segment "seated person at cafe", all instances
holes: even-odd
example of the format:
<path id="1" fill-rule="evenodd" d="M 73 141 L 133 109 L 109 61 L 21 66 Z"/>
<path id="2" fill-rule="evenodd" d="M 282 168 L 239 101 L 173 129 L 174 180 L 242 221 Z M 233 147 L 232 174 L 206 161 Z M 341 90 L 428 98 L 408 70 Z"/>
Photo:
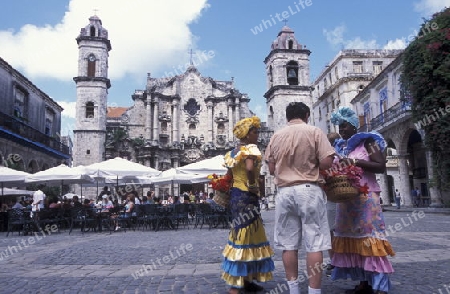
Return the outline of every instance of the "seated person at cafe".
<path id="1" fill-rule="evenodd" d="M 149 203 L 147 204 L 154 204 L 154 200 L 153 199 L 154 195 L 154 191 L 148 191 L 147 194 L 147 199 Z"/>
<path id="2" fill-rule="evenodd" d="M 215 194 L 211 192 L 210 194 L 209 192 L 209 197 L 210 198 L 206 199 L 206 203 L 212 204 L 216 204 L 216 203 L 213 199 L 214 195 Z"/>
<path id="3" fill-rule="evenodd" d="M 102 200 L 104 195 L 108 196 L 112 193 L 109 191 L 108 192 L 108 188 L 106 185 L 100 193 L 98 197 L 99 202 L 101 200 Z"/>
<path id="4" fill-rule="evenodd" d="M 12 206 L 12 209 L 22 209 L 24 208 L 22 204 L 21 204 L 19 200 L 15 201 L 17 202 Z"/>
<path id="5" fill-rule="evenodd" d="M 78 197 L 76 194 L 74 197 L 73 195 L 72 201 L 72 203 L 73 201 L 72 206 L 78 208 L 76 207 L 81 207 L 83 206 L 81 202 L 80 202 Z"/>
<path id="6" fill-rule="evenodd" d="M 189 204 L 190 202 L 189 194 L 185 192 L 183 194 L 183 199 L 185 204 Z"/>
<path id="7" fill-rule="evenodd" d="M 174 196 L 173 201 L 173 203 L 174 205 L 181 204 L 179 197 L 180 196 Z"/>
<path id="8" fill-rule="evenodd" d="M 109 212 L 109 210 L 114 208 L 114 207 L 113 203 L 109 200 L 107 195 L 103 195 L 102 198 L 102 208 L 101 212 Z"/>
<path id="9" fill-rule="evenodd" d="M 51 198 L 49 201 L 49 208 L 51 209 L 58 208 L 62 207 L 61 206 L 60 202 L 59 204 L 57 198 Z"/>
<path id="10" fill-rule="evenodd" d="M 162 200 L 158 197 L 154 197 L 154 203 L 160 205 L 162 204 Z"/>
<path id="11" fill-rule="evenodd" d="M 84 199 L 83 203 L 83 207 L 86 208 L 91 208 L 91 200 L 87 199 Z"/>

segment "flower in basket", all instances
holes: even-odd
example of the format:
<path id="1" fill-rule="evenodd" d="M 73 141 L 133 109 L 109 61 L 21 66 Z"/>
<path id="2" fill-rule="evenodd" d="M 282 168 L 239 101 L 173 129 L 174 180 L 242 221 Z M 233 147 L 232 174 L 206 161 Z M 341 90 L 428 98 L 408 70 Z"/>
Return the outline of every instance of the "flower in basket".
<path id="1" fill-rule="evenodd" d="M 223 192 L 227 192 L 230 190 L 232 183 L 232 178 L 233 177 L 228 174 L 227 174 L 223 176 L 218 176 L 217 174 L 213 174 L 208 176 L 208 179 L 210 179 L 210 183 L 212 187 L 212 189 L 218 191 Z"/>
<path id="2" fill-rule="evenodd" d="M 216 191 L 215 195 L 213 199 L 217 204 L 224 207 L 228 207 L 230 203 L 230 196 L 229 191 L 232 185 L 232 181 L 233 179 L 231 175 L 227 174 L 223 176 L 219 176 L 215 174 L 213 174 L 208 176 L 208 180 L 209 178 L 212 189 Z"/>
<path id="3" fill-rule="evenodd" d="M 320 172 L 324 178 L 326 182 L 332 178 L 339 176 L 346 176 L 348 181 L 353 187 L 357 188 L 360 192 L 365 194 L 368 192 L 368 188 L 367 184 L 361 187 L 360 181 L 362 177 L 363 172 L 362 168 L 354 165 L 337 164 L 333 164 L 333 165 L 330 169 Z M 325 187 L 326 189 L 326 184 Z"/>

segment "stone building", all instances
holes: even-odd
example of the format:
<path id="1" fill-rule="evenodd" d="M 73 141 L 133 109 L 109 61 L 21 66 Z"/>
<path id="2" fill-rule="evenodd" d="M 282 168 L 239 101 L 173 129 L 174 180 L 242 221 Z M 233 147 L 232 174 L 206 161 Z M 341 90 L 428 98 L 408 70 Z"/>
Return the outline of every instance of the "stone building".
<path id="1" fill-rule="evenodd" d="M 440 192 L 430 184 L 434 178 L 432 165 L 431 153 L 423 143 L 426 134 L 421 127 L 421 122 L 414 122 L 409 101 L 401 101 L 400 96 L 400 78 L 402 70 L 402 55 L 399 55 L 393 62 L 388 65 L 362 90 L 351 100 L 351 106 L 362 119 L 360 131 L 376 131 L 382 134 L 388 144 L 387 155 L 387 168 L 386 173 L 378 176 L 383 191 L 381 195 L 385 203 L 394 203 L 394 193 L 395 189 L 399 190 L 406 206 L 413 205 L 411 194 L 411 190 L 416 187 L 420 189 L 422 198 L 421 205 L 439 207 L 444 203 L 450 202 L 450 195 Z"/>
<path id="2" fill-rule="evenodd" d="M 278 34 L 276 38 L 271 44 L 270 51 L 264 61 L 266 68 L 267 90 L 264 96 L 266 98 L 267 126 L 260 131 L 259 146 L 263 153 L 273 133 L 286 125 L 286 107 L 291 102 L 303 102 L 311 108 L 311 100 L 310 71 L 309 56 L 311 52 L 306 46 L 301 44 L 296 38 L 293 30 L 285 25 Z M 274 206 L 274 196 L 276 193 L 276 188 L 273 180 L 273 176 L 270 176 L 267 166 L 264 164 L 261 171 L 261 179 L 264 183 L 263 193 L 268 197 L 270 206 Z"/>
<path id="3" fill-rule="evenodd" d="M 138 90 L 132 95 L 133 103 L 131 107 L 108 108 L 107 121 L 106 158 L 111 158 L 117 156 L 128 158 L 159 170 L 163 170 L 184 165 L 221 154 L 230 149 L 234 146 L 233 126 L 239 119 L 253 115 L 248 106 L 249 99 L 247 95 L 234 88 L 233 81 L 217 81 L 209 77 L 202 77 L 200 73 L 194 66 L 190 66 L 183 74 L 166 78 L 154 78 L 149 74 L 147 78 L 147 83 L 144 89 Z"/>
<path id="4" fill-rule="evenodd" d="M 351 106 L 351 100 L 361 91 L 389 64 L 401 53 L 401 50 L 389 50 L 375 49 L 371 50 L 365 49 L 348 49 L 340 51 L 337 55 L 325 68 L 318 77 L 312 84 L 312 107 L 311 122 L 320 128 L 325 132 L 335 132 L 336 128 L 330 122 L 330 114 L 337 108 L 343 106 Z"/>
<path id="5" fill-rule="evenodd" d="M 170 77 L 156 78 L 148 74 L 147 83 L 142 90 L 136 90 L 131 96 L 134 104 L 130 107 L 107 107 L 107 96 L 110 83 L 108 76 L 108 53 L 111 49 L 108 33 L 96 15 L 89 19 L 89 24 L 81 30 L 77 40 L 79 50 L 78 69 L 78 76 L 74 78 L 77 86 L 76 126 L 74 132 L 74 165 L 86 165 L 119 156 L 161 170 L 177 167 L 225 153 L 234 146 L 233 126 L 239 120 L 253 115 L 248 106 L 249 97 L 235 88 L 233 81 L 219 81 L 201 75 L 197 68 L 191 64 L 183 74 Z"/>
<path id="6" fill-rule="evenodd" d="M 69 164 L 70 155 L 68 147 L 61 142 L 60 134 L 61 122 L 61 113 L 63 108 L 28 79 L 0 57 L 0 99 L 2 106 L 0 113 L 0 165 L 28 172 L 33 173 L 56 166 L 62 163 Z"/>
<path id="7" fill-rule="evenodd" d="M 277 37 L 272 43 L 271 50 L 264 61 L 266 67 L 267 85 L 268 91 L 263 95 L 266 99 L 267 115 L 268 113 L 267 124 L 273 132 L 286 125 L 285 108 L 291 102 L 302 102 L 311 107 L 311 96 L 309 55 L 311 51 L 307 49 L 305 45 L 301 45 L 297 40 L 292 29 L 285 25 L 279 33 Z"/>
<path id="8" fill-rule="evenodd" d="M 73 78 L 76 84 L 77 93 L 76 110 L 76 125 L 74 131 L 73 162 L 74 166 L 83 165 L 87 165 L 98 162 L 103 161 L 105 157 L 106 119 L 107 96 L 110 85 L 110 81 L 108 78 L 108 59 L 111 46 L 108 36 L 108 31 L 103 27 L 100 19 L 96 15 L 89 18 L 89 23 L 86 27 L 82 28 L 80 34 L 76 39 L 79 51 L 78 62 L 78 76 Z"/>

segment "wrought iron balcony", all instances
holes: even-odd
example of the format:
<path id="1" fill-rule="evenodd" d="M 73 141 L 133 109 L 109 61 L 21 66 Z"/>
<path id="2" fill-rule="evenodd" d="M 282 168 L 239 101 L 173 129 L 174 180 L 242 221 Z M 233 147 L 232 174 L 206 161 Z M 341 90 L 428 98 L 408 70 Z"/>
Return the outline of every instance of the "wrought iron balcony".
<path id="1" fill-rule="evenodd" d="M 387 110 L 371 120 L 371 130 L 376 129 L 382 126 L 383 125 L 388 125 L 397 120 L 411 113 L 411 109 L 409 105 L 403 102 L 399 102 L 392 107 Z"/>
<path id="2" fill-rule="evenodd" d="M 6 136 L 12 140 L 14 140 L 22 144 L 30 144 L 34 147 L 38 149 L 45 149 L 41 151 L 48 152 L 56 151 L 57 155 L 62 156 L 57 153 L 62 153 L 67 159 L 69 156 L 69 147 L 65 145 L 58 140 L 43 133 L 25 123 L 21 120 L 19 118 L 8 115 L 0 111 L 0 135 Z"/>

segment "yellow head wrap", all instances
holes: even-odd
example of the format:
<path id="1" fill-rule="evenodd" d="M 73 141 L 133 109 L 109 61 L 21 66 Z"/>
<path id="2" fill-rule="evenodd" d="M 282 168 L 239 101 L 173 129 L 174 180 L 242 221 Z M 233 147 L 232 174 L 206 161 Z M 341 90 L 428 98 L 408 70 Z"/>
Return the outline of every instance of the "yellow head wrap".
<path id="1" fill-rule="evenodd" d="M 234 135 L 239 139 L 240 139 L 244 138 L 252 127 L 260 128 L 260 119 L 256 116 L 254 116 L 249 118 L 245 118 L 237 122 L 233 130 Z"/>

